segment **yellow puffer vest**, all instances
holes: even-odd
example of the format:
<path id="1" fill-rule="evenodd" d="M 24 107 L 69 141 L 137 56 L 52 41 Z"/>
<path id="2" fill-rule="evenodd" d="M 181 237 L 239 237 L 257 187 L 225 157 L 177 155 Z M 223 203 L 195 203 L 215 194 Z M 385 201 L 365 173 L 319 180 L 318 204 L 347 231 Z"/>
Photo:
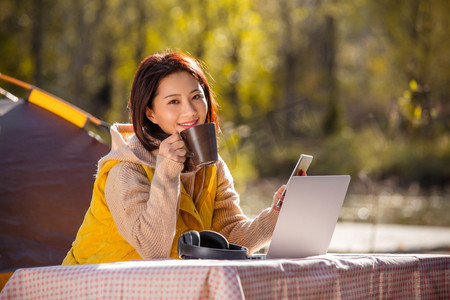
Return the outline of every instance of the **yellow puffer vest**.
<path id="1" fill-rule="evenodd" d="M 91 264 L 132 260 L 141 260 L 142 258 L 137 252 L 119 233 L 113 219 L 109 209 L 105 200 L 104 189 L 107 177 L 111 168 L 120 161 L 107 161 L 100 171 L 94 184 L 93 194 L 90 206 L 70 250 L 67 255 L 62 264 L 64 265 L 81 264 Z M 178 259 L 177 250 L 178 237 L 185 232 L 191 230 L 206 230 L 211 228 L 215 197 L 217 188 L 216 165 L 206 166 L 203 188 L 201 192 L 196 206 L 192 199 L 182 185 L 180 210 L 176 225 L 176 233 L 172 245 L 170 257 Z M 154 174 L 154 169 L 146 166 L 141 166 L 145 169 L 149 182 L 151 182 Z M 197 190 L 202 187 L 194 187 Z"/>

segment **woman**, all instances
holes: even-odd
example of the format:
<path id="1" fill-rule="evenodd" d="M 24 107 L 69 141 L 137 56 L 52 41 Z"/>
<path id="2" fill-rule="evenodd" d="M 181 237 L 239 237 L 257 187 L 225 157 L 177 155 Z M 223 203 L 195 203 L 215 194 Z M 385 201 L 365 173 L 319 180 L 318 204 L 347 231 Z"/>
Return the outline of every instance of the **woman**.
<path id="1" fill-rule="evenodd" d="M 249 220 L 239 207 L 239 197 L 233 186 L 232 177 L 225 163 L 220 157 L 216 164 L 197 169 L 186 156 L 185 145 L 179 134 L 184 129 L 207 122 L 215 122 L 218 129 L 217 106 L 205 76 L 197 61 L 183 53 L 171 52 L 149 56 L 140 65 L 135 75 L 129 102 L 132 124 L 116 124 L 111 128 L 112 140 L 112 151 L 100 160 L 91 203 L 71 249 L 62 264 L 87 264 L 142 259 L 177 258 L 177 242 L 180 235 L 189 230 L 211 230 L 221 233 L 232 243 L 246 246 L 251 254 L 269 242 L 279 213 L 279 204 L 283 187 L 275 194 L 273 207 L 265 209 L 253 220 Z"/>

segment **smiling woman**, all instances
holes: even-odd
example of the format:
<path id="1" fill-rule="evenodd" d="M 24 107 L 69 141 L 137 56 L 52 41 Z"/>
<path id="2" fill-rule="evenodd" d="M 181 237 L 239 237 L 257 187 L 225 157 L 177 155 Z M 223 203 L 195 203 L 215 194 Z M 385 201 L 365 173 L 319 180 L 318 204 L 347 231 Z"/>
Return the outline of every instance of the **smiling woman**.
<path id="1" fill-rule="evenodd" d="M 160 127 L 163 131 L 169 134 L 173 134 L 195 125 L 204 123 L 206 119 L 207 109 L 208 105 L 202 88 L 199 82 L 186 72 L 178 72 L 165 77 L 160 83 L 155 97 L 150 107 L 146 107 L 146 115 L 149 120 Z"/>
<path id="2" fill-rule="evenodd" d="M 239 205 L 239 196 L 234 189 L 232 177 L 225 162 L 219 157 L 216 163 L 205 166 L 196 166 L 187 155 L 185 143 L 179 133 L 184 130 L 203 123 L 215 123 L 218 129 L 217 105 L 200 65 L 194 58 L 179 52 L 171 52 L 149 56 L 143 60 L 136 73 L 130 94 L 129 105 L 132 124 L 117 124 L 111 127 L 112 141 L 112 151 L 100 160 L 91 203 L 75 240 L 63 264 L 85 264 L 143 259 L 166 258 L 178 258 L 177 248 L 179 237 L 189 231 L 200 231 L 211 230 L 220 233 L 232 243 L 246 246 L 251 254 L 269 242 L 280 210 L 273 207 L 279 200 L 275 196 L 270 207 L 266 208 L 253 220 L 248 219 L 243 213 Z"/>
<path id="3" fill-rule="evenodd" d="M 192 97 L 190 101 L 195 99 L 196 101 L 199 95 L 206 104 L 206 118 L 201 122 L 212 122 L 216 123 L 216 128 L 219 128 L 217 112 L 217 105 L 204 73 L 199 64 L 195 59 L 178 52 L 171 52 L 164 54 L 155 54 L 148 57 L 142 61 L 135 75 L 130 97 L 129 102 L 130 112 L 134 130 L 139 140 L 147 150 L 151 151 L 158 148 L 159 144 L 155 140 L 162 140 L 166 138 L 175 131 L 165 132 L 159 125 L 155 123 L 149 117 L 159 108 L 155 108 L 155 101 L 159 102 L 163 99 L 170 100 L 165 104 L 169 104 L 171 101 L 180 102 L 182 94 L 184 99 Z M 177 86 L 183 82 L 183 88 Z M 185 128 L 177 128 L 180 131 Z M 183 121 L 193 121 L 191 120 L 180 120 Z"/>

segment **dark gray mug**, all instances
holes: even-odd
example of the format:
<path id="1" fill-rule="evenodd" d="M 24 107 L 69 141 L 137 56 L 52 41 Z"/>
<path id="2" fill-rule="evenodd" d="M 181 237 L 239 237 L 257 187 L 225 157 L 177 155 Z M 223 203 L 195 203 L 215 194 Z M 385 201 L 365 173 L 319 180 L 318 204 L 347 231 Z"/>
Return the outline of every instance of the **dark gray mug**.
<path id="1" fill-rule="evenodd" d="M 180 134 L 185 143 L 189 153 L 186 155 L 191 158 L 193 162 L 196 166 L 200 167 L 208 165 L 213 164 L 218 161 L 217 141 L 216 134 L 216 128 L 215 123 L 205 123 L 183 130 Z"/>

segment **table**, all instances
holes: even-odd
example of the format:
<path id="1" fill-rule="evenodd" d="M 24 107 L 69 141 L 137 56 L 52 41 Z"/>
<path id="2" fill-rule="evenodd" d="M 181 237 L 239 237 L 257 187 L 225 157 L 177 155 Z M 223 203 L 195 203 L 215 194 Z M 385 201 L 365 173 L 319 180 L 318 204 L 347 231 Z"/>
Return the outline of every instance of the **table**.
<path id="1" fill-rule="evenodd" d="M 450 255 L 401 254 L 328 254 L 320 256 L 298 259 L 257 260 L 235 261 L 201 260 L 156 260 L 123 262 L 91 265 L 57 266 L 17 269 L 0 294 L 0 299 L 177 299 L 352 299 L 380 298 L 385 299 L 450 299 Z"/>

